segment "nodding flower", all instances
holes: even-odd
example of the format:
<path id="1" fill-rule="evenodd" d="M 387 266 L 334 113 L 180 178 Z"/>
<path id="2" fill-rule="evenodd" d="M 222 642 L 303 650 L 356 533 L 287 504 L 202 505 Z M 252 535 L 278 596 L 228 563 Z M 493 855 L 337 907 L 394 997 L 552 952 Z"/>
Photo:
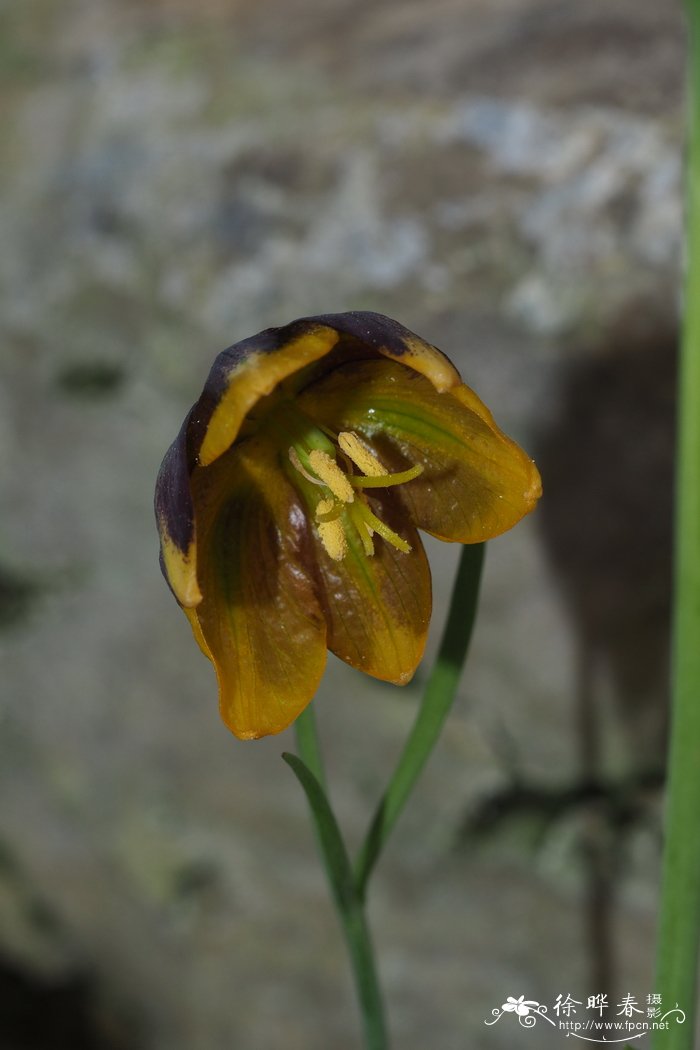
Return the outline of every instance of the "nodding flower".
<path id="1" fill-rule="evenodd" d="M 218 673 L 221 718 L 238 737 L 248 739 L 279 732 L 291 724 L 314 696 L 324 670 L 327 648 L 351 665 L 379 679 L 403 685 L 411 679 L 423 654 L 431 613 L 431 574 L 418 529 L 441 539 L 468 544 L 487 540 L 509 529 L 534 507 L 542 491 L 534 462 L 497 427 L 491 414 L 445 355 L 395 321 L 375 313 L 357 312 L 306 318 L 262 332 L 223 351 L 214 362 L 203 391 L 165 457 L 158 477 L 155 502 L 163 572 L 199 643 Z"/>

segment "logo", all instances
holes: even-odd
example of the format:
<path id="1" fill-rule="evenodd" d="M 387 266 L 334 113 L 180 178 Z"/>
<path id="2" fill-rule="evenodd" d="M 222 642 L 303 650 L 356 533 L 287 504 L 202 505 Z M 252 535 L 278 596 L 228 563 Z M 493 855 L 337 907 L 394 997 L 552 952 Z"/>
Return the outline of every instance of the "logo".
<path id="1" fill-rule="evenodd" d="M 509 995 L 501 1006 L 492 1009 L 492 1018 L 483 1020 L 486 1026 L 494 1025 L 505 1015 L 511 1015 L 524 1028 L 534 1028 L 541 1019 L 570 1037 L 593 1043 L 624 1043 L 642 1038 L 656 1031 L 669 1030 L 672 1024 L 683 1024 L 687 1017 L 677 1002 L 673 1008 L 664 1011 L 661 994 L 650 993 L 639 1003 L 635 996 L 627 994 L 617 1004 L 611 1005 L 605 992 L 587 996 L 586 1000 L 577 1000 L 568 992 L 565 996 L 559 994 L 550 1011 L 547 1005 L 521 995 L 517 998 Z"/>

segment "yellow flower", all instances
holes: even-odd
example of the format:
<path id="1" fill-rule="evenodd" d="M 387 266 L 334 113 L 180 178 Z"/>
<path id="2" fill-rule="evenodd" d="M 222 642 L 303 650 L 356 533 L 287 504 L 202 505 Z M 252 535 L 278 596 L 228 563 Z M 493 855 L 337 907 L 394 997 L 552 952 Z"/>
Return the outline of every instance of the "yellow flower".
<path id="1" fill-rule="evenodd" d="M 189 619 L 200 647 L 217 669 L 222 719 L 239 738 L 255 738 L 286 729 L 312 699 L 324 671 L 327 648 L 351 665 L 383 680 L 403 685 L 411 679 L 422 656 L 431 613 L 431 574 L 417 528 L 444 540 L 471 543 L 487 540 L 510 528 L 534 507 L 542 488 L 535 464 L 503 432 L 445 355 L 391 319 L 372 313 L 356 312 L 307 318 L 259 334 L 227 349 L 216 358 L 203 391 L 165 457 L 158 477 L 155 501 L 164 576 Z"/>

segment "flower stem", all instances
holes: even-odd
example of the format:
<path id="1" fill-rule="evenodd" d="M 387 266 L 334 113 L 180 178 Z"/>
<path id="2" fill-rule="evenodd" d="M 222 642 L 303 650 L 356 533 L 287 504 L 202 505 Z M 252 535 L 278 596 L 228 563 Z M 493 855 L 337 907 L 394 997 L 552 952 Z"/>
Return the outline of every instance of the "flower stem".
<path id="1" fill-rule="evenodd" d="M 679 388 L 674 586 L 672 718 L 667 795 L 666 828 L 657 955 L 657 988 L 666 1010 L 677 1003 L 686 1014 L 685 1024 L 672 1024 L 670 1030 L 656 1032 L 654 1050 L 690 1050 L 694 1043 L 695 1014 L 700 936 L 700 833 L 697 826 L 700 809 L 700 0 L 688 0 L 688 15 L 690 28 L 689 139 L 687 158 L 687 264 Z"/>
<path id="2" fill-rule="evenodd" d="M 447 619 L 438 655 L 427 684 L 419 711 L 394 773 L 377 809 L 357 859 L 355 870 L 355 883 L 359 897 L 364 900 L 370 875 L 399 816 L 438 739 L 440 732 L 454 700 L 474 625 L 484 553 L 484 544 L 463 545 Z"/>
<path id="3" fill-rule="evenodd" d="M 342 837 L 323 786 L 321 752 L 312 705 L 309 705 L 295 723 L 297 742 L 301 763 L 292 756 L 284 756 L 299 778 L 307 794 L 314 820 L 314 828 L 328 881 L 342 926 L 350 960 L 362 1019 L 366 1050 L 387 1050 L 388 1042 L 382 997 L 378 979 L 372 943 L 363 902 L 355 888 L 350 863 Z"/>
<path id="4" fill-rule="evenodd" d="M 354 907 L 343 912 L 342 920 L 346 943 L 351 960 L 357 995 L 361 1009 L 363 1028 L 367 1050 L 387 1050 L 389 1045 L 384 1016 L 383 1002 L 377 975 L 373 948 L 363 904 L 358 898 Z"/>
<path id="5" fill-rule="evenodd" d="M 455 696 L 473 630 L 484 554 L 484 544 L 463 546 L 446 623 L 438 655 L 426 687 L 420 709 L 395 771 L 372 821 L 353 874 L 343 840 L 325 791 L 322 758 L 312 705 L 308 706 L 295 723 L 299 756 L 283 756 L 296 774 L 306 792 L 313 816 L 315 831 L 329 884 L 341 922 L 351 962 L 362 1019 L 367 1050 L 386 1050 L 388 1043 L 383 1006 L 365 908 L 368 881 L 382 849 L 436 743 Z"/>
<path id="6" fill-rule="evenodd" d="M 299 754 L 307 767 L 314 775 L 322 787 L 325 789 L 325 773 L 320 743 L 317 729 L 314 708 L 311 702 L 297 719 L 295 723 L 295 733 Z"/>

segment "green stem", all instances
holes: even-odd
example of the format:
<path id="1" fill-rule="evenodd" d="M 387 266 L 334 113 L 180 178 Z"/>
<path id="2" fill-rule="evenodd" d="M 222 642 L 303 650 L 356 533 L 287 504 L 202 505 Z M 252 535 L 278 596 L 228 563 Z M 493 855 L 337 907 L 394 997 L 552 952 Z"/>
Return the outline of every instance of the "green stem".
<path id="1" fill-rule="evenodd" d="M 349 858 L 323 786 L 323 770 L 320 745 L 312 705 L 309 705 L 295 723 L 298 750 L 303 763 L 311 775 L 311 783 L 302 768 L 295 764 L 294 756 L 284 756 L 304 785 L 311 804 L 315 832 L 327 878 L 341 923 L 352 969 L 362 1020 L 366 1050 L 388 1050 L 388 1042 L 383 1003 L 378 978 L 372 942 L 363 903 L 354 886 Z"/>
<path id="2" fill-rule="evenodd" d="M 389 1042 L 385 1023 L 383 1003 L 377 975 L 373 947 L 363 903 L 358 899 L 355 906 L 342 912 L 342 924 L 346 943 L 351 961 L 357 997 L 361 1008 L 363 1028 L 367 1050 L 388 1050 Z"/>
<path id="3" fill-rule="evenodd" d="M 419 712 L 386 792 L 377 810 L 358 858 L 354 878 L 340 831 L 325 793 L 322 757 L 312 706 L 307 707 L 295 724 L 300 761 L 293 756 L 284 756 L 299 778 L 308 796 L 314 818 L 314 826 L 327 877 L 341 922 L 351 962 L 362 1017 L 367 1050 L 386 1050 L 388 1043 L 383 1006 L 364 903 L 369 878 L 383 847 L 436 743 L 455 696 L 473 630 L 484 554 L 484 544 L 463 546 L 446 623 L 438 655 L 426 687 Z"/>
<path id="4" fill-rule="evenodd" d="M 325 788 L 325 772 L 313 705 L 311 702 L 298 718 L 295 723 L 295 732 L 299 754 L 307 767 L 314 775 L 321 786 Z"/>
<path id="5" fill-rule="evenodd" d="M 689 0 L 690 44 L 690 109 L 687 181 L 687 265 L 679 389 L 679 411 L 677 460 L 672 718 L 667 796 L 666 828 L 657 959 L 657 989 L 667 1010 L 677 1003 L 686 1014 L 686 1022 L 655 1034 L 654 1050 L 689 1050 L 693 1046 L 700 935 L 700 630 L 700 0 Z"/>
<path id="6" fill-rule="evenodd" d="M 484 552 L 484 544 L 462 546 L 460 562 L 452 593 L 449 611 L 438 655 L 427 684 L 419 711 L 394 773 L 372 821 L 355 866 L 355 882 L 360 899 L 365 899 L 369 877 L 400 814 L 437 741 L 456 694 L 474 625 Z"/>

